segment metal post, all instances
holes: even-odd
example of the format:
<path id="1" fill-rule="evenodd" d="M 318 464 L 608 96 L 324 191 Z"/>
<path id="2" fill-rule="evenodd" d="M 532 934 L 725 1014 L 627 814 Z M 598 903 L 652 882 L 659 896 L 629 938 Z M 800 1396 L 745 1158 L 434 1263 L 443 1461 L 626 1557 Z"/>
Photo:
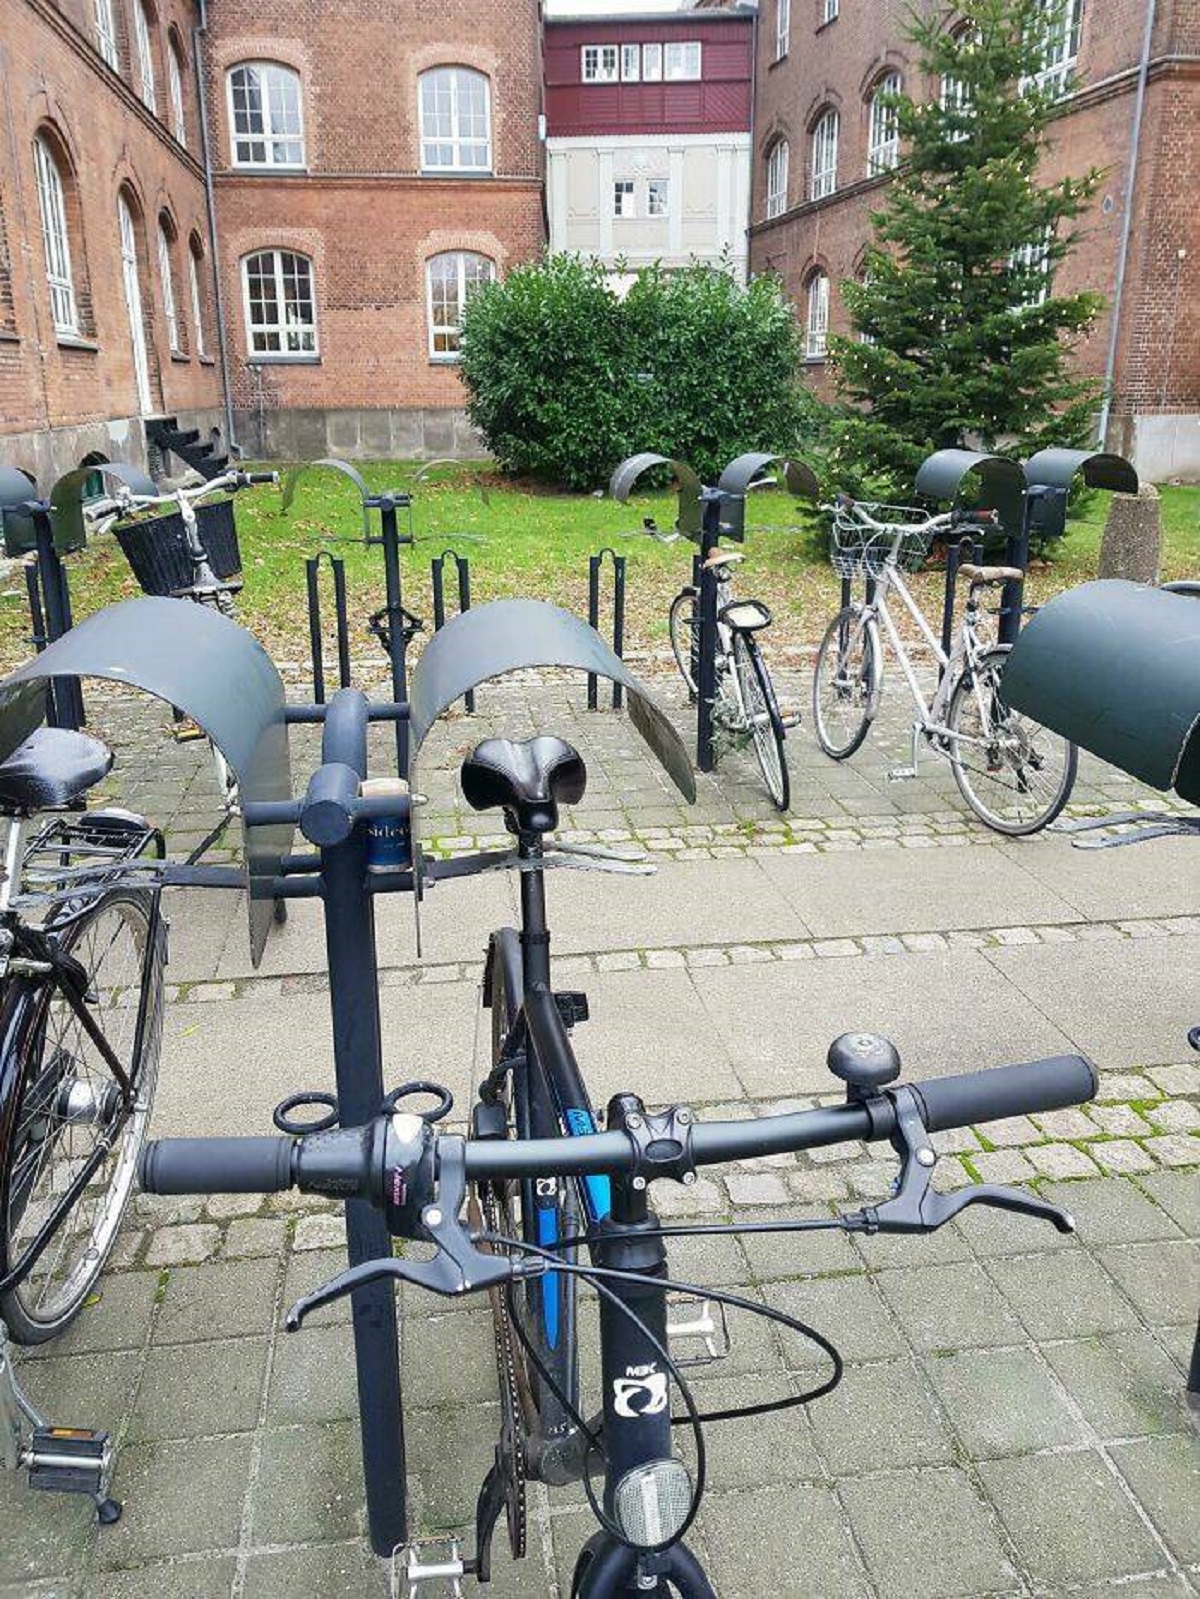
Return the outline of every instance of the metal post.
<path id="1" fill-rule="evenodd" d="M 625 612 L 625 558 L 610 547 L 605 547 L 589 558 L 588 622 L 594 630 L 599 631 L 599 586 L 600 572 L 606 555 L 611 556 L 613 565 L 613 650 L 619 659 L 623 659 L 623 643 Z M 587 709 L 596 710 L 598 706 L 598 679 L 595 673 L 587 673 Z M 620 709 L 623 703 L 623 686 L 614 681 L 612 685 L 611 698 L 612 709 Z"/>
<path id="2" fill-rule="evenodd" d="M 704 501 L 699 578 L 699 652 L 697 682 L 698 695 L 697 714 L 697 767 L 704 772 L 712 771 L 715 764 L 712 730 L 713 708 L 716 692 L 717 608 L 717 573 L 706 564 L 707 558 L 719 546 L 721 499 L 715 492 Z"/>
<path id="3" fill-rule="evenodd" d="M 445 625 L 444 561 L 449 558 L 455 562 L 457 577 L 459 612 L 464 613 L 471 607 L 469 560 L 449 547 L 431 562 L 431 579 L 435 633 Z M 465 710 L 471 715 L 475 710 L 475 696 L 473 690 L 469 690 L 464 697 Z"/>
<path id="4" fill-rule="evenodd" d="M 314 700 L 316 704 L 325 704 L 325 685 L 321 606 L 319 587 L 319 570 L 322 557 L 329 559 L 334 589 L 335 620 L 339 673 L 339 688 L 350 687 L 349 632 L 344 561 L 327 551 L 322 551 L 306 560 L 306 576 L 311 654 L 313 670 Z"/>
<path id="5" fill-rule="evenodd" d="M 399 554 L 400 538 L 397 520 L 397 503 L 391 494 L 383 494 L 379 499 L 384 560 L 392 691 L 392 699 L 397 704 L 407 700 L 405 656 L 407 643 L 401 594 L 401 579 Z M 409 754 L 409 730 L 407 720 L 394 723 L 398 776 L 407 777 Z"/>
<path id="6" fill-rule="evenodd" d="M 1020 630 L 1023 604 L 1024 577 L 1006 582 L 1001 593 L 998 630 L 998 641 L 1003 644 L 1015 643 Z M 1028 566 L 1031 522 L 1041 496 L 1027 492 L 1023 501 L 1020 528 L 1008 533 L 1006 545 L 1005 563 L 1026 572 Z"/>
<path id="7" fill-rule="evenodd" d="M 383 1096 L 382 1053 L 373 900 L 366 890 L 365 827 L 358 822 L 345 842 L 323 849 L 321 867 L 339 1121 L 343 1127 L 363 1125 L 379 1114 Z M 396 1309 L 392 1285 L 383 1281 L 354 1292 L 352 1306 L 364 1470 L 371 1542 L 376 1554 L 386 1557 L 407 1540 L 403 1432 Z M 329 702 L 324 725 L 322 760 L 348 765 L 363 777 L 367 774 L 367 699 L 360 691 L 343 688 Z M 351 1199 L 346 1204 L 347 1249 L 350 1265 L 390 1256 L 392 1244 L 381 1212 L 365 1200 Z"/>
<path id="8" fill-rule="evenodd" d="M 29 641 L 36 653 L 40 653 L 45 649 L 48 642 L 45 629 L 45 621 L 40 592 L 38 568 L 36 562 L 26 561 L 24 568 L 32 629 Z"/>
<path id="9" fill-rule="evenodd" d="M 948 658 L 951 648 L 957 577 L 962 555 L 960 543 L 947 545 L 946 556 L 945 585 L 941 630 L 941 646 L 944 653 Z M 939 680 L 945 669 L 939 668 Z"/>
<path id="10" fill-rule="evenodd" d="M 55 549 L 51 522 L 47 509 L 37 509 L 30 514 L 36 536 L 38 573 L 44 611 L 46 639 L 53 643 L 71 628 L 71 615 L 67 580 L 62 561 Z M 48 704 L 51 725 L 78 731 L 84 720 L 84 709 L 78 677 L 60 677 L 52 680 Z"/>

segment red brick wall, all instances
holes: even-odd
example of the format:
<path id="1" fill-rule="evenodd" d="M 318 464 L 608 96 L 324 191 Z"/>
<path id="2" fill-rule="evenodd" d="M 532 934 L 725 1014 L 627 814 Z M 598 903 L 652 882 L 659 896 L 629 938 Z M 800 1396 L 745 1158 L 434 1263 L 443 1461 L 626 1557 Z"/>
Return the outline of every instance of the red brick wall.
<path id="1" fill-rule="evenodd" d="M 543 238 L 540 143 L 536 132 L 541 90 L 537 0 L 491 0 L 487 6 L 453 0 L 432 7 L 411 1 L 345 0 L 334 7 L 311 0 L 212 0 L 209 13 L 209 104 L 234 398 L 239 408 L 429 408 L 462 406 L 464 394 L 455 369 L 429 360 L 425 305 L 425 260 L 438 251 L 464 249 L 488 255 L 500 271 L 539 252 Z M 258 59 L 283 62 L 301 73 L 307 173 L 291 177 L 232 169 L 225 75 L 233 63 Z M 248 253 L 273 247 L 301 251 L 314 261 L 320 364 L 249 362 L 242 300 L 241 259 Z M 464 65 L 483 71 L 490 79 L 494 176 L 485 178 L 420 176 L 416 78 L 435 65 Z"/>
<path id="2" fill-rule="evenodd" d="M 113 0 L 123 50 L 118 74 L 107 66 L 93 46 L 91 0 L 0 0 L 0 432 L 14 434 L 128 418 L 137 413 L 130 333 L 122 280 L 116 207 L 118 191 L 126 187 L 141 214 L 141 285 L 154 406 L 165 411 L 206 409 L 220 404 L 216 365 L 196 356 L 185 248 L 192 232 L 207 244 L 194 72 L 191 63 L 192 5 L 186 0 L 158 0 L 152 14 L 158 116 L 150 115 L 135 92 L 129 62 L 130 0 Z M 35 134 L 49 125 L 71 171 L 66 190 L 73 273 L 86 343 L 74 348 L 56 336 L 51 316 L 32 149 Z M 184 351 L 174 357 L 168 348 L 157 254 L 157 216 L 165 209 L 178 232 L 174 289 Z M 170 26 L 188 51 L 182 77 L 189 128 L 189 151 L 181 150 L 163 120 L 171 117 L 165 53 Z M 206 345 L 216 350 L 216 323 L 210 320 Z"/>
<path id="3" fill-rule="evenodd" d="M 835 23 L 819 27 L 820 0 L 792 0 L 790 50 L 785 60 L 774 62 L 775 0 L 764 0 L 758 36 L 751 245 L 751 270 L 777 270 L 804 315 L 804 283 L 818 264 L 831 276 L 830 328 L 844 332 L 849 324 L 838 291 L 839 280 L 854 275 L 887 179 L 865 177 L 870 87 L 885 69 L 900 70 L 909 93 L 931 95 L 937 86 L 919 80 L 904 32 L 905 0 L 843 5 Z M 1195 200 L 1197 183 L 1196 128 L 1200 119 L 1200 9 L 1193 0 L 1160 0 L 1153 43 L 1114 387 L 1114 413 L 1196 411 L 1200 404 L 1200 225 Z M 1130 131 L 1145 16 L 1145 0 L 1085 0 L 1078 63 L 1078 91 L 1055 126 L 1043 171 L 1050 178 L 1101 166 L 1106 174 L 1080 229 L 1084 240 L 1056 279 L 1063 290 L 1094 289 L 1112 301 L 1125 208 Z M 839 109 L 838 192 L 819 202 L 806 201 L 811 127 L 825 104 Z M 766 154 L 781 134 L 790 144 L 789 208 L 781 218 L 765 221 Z M 1102 376 L 1111 335 L 1111 304 L 1078 352 L 1081 369 Z M 823 362 L 809 368 L 812 385 L 827 394 L 831 382 Z"/>

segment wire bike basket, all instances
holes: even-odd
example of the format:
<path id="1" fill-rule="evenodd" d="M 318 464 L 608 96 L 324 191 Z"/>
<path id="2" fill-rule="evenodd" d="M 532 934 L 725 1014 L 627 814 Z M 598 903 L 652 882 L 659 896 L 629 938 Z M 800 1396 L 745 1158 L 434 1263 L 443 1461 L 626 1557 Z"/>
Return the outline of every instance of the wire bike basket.
<path id="1" fill-rule="evenodd" d="M 182 514 L 173 512 L 166 515 L 116 524 L 112 530 L 143 592 L 152 596 L 169 597 L 191 589 L 195 581 L 195 564 L 189 551 Z M 240 588 L 242 565 L 234 517 L 232 498 L 195 506 L 197 535 L 215 576 L 233 588 Z"/>
<path id="2" fill-rule="evenodd" d="M 835 571 L 841 578 L 878 577 L 888 562 L 899 532 L 901 536 L 894 563 L 903 571 L 916 571 L 922 566 L 928 554 L 933 535 L 926 527 L 928 512 L 916 507 L 869 502 L 857 502 L 835 508 L 831 533 L 830 560 Z M 887 526 L 881 530 L 866 524 L 857 514 L 859 510 Z"/>

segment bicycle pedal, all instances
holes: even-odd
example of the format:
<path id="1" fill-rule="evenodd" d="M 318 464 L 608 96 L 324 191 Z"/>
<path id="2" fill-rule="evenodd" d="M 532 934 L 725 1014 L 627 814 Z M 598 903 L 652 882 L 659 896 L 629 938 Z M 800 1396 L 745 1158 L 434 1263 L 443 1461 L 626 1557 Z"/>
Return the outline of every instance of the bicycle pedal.
<path id="1" fill-rule="evenodd" d="M 916 766 L 891 768 L 886 774 L 886 781 L 891 782 L 897 782 L 915 779 L 919 774 Z"/>
<path id="2" fill-rule="evenodd" d="M 400 1599 L 449 1599 L 463 1599 L 463 1578 L 468 1572 L 468 1565 L 462 1558 L 460 1541 L 456 1538 L 409 1543 L 396 1550 L 393 1556 L 393 1592 Z M 407 1584 L 401 1594 L 396 1578 Z M 443 1551 L 440 1559 L 432 1557 L 439 1551 Z M 429 1584 L 440 1585 L 430 1589 Z"/>
<path id="3" fill-rule="evenodd" d="M 57 1427 L 37 1427 L 33 1431 L 27 1457 L 29 1488 L 37 1491 L 80 1494 L 96 1497 L 103 1494 L 112 1459 L 110 1437 L 107 1432 Z"/>
<path id="4" fill-rule="evenodd" d="M 559 991 L 554 993 L 554 999 L 565 1027 L 569 1030 L 579 1023 L 589 1020 L 589 1007 L 586 993 L 579 991 Z"/>
<path id="5" fill-rule="evenodd" d="M 792 711 L 785 714 L 781 714 L 781 724 L 785 731 L 790 731 L 802 725 L 802 714 L 798 711 Z"/>
<path id="6" fill-rule="evenodd" d="M 728 1356 L 733 1347 L 723 1302 L 689 1295 L 670 1296 L 668 1303 L 668 1342 L 674 1362 L 681 1367 L 694 1367 L 712 1364 Z M 701 1349 L 691 1354 L 676 1356 L 676 1344 L 687 1341 L 699 1341 Z M 672 1320 L 669 1313 L 673 1310 L 693 1313 L 678 1320 Z"/>

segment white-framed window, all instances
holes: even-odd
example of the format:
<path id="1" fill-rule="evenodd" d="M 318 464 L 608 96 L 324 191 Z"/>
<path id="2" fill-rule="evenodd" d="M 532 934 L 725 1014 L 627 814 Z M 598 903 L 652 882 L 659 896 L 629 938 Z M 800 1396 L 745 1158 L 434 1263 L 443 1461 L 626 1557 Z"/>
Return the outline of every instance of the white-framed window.
<path id="1" fill-rule="evenodd" d="M 172 352 L 180 352 L 180 335 L 174 288 L 172 253 L 172 243 L 164 223 L 160 220 L 158 231 L 158 260 L 164 311 L 169 347 Z"/>
<path id="2" fill-rule="evenodd" d="M 63 183 L 58 163 L 48 142 L 42 135 L 34 140 L 34 155 L 47 279 L 53 321 L 56 333 L 77 334 L 79 330 L 77 305 L 73 280 Z"/>
<path id="3" fill-rule="evenodd" d="M 197 358 L 202 358 L 206 356 L 203 307 L 204 302 L 200 284 L 200 255 L 197 247 L 193 243 L 188 250 L 190 296 Z"/>
<path id="4" fill-rule="evenodd" d="M 829 279 L 825 273 L 818 271 L 810 278 L 807 291 L 807 305 L 805 355 L 808 360 L 822 360 L 826 357 L 829 314 Z"/>
<path id="5" fill-rule="evenodd" d="M 1043 14 L 1043 50 L 1042 65 L 1031 81 L 1040 88 L 1056 94 L 1065 93 L 1076 67 L 1082 18 L 1082 0 L 1041 0 L 1040 8 Z"/>
<path id="6" fill-rule="evenodd" d="M 787 140 L 780 137 L 772 146 L 767 156 L 766 183 L 766 218 L 771 219 L 786 210 L 788 201 L 789 149 Z"/>
<path id="7" fill-rule="evenodd" d="M 649 217 L 667 217 L 670 213 L 670 185 L 667 178 L 648 179 L 647 188 L 647 213 Z"/>
<path id="8" fill-rule="evenodd" d="M 581 71 L 583 81 L 587 83 L 616 82 L 618 77 L 618 46 L 614 45 L 584 45 L 581 50 Z"/>
<path id="9" fill-rule="evenodd" d="M 837 19 L 839 12 L 839 0 L 820 0 L 821 8 L 821 25 L 827 24 Z"/>
<path id="10" fill-rule="evenodd" d="M 868 142 L 868 174 L 875 175 L 892 169 L 898 164 L 900 156 L 900 140 L 897 107 L 887 102 L 886 97 L 896 96 L 901 92 L 902 80 L 899 72 L 889 72 L 877 84 L 870 100 Z"/>
<path id="11" fill-rule="evenodd" d="M 243 288 L 248 344 L 251 356 L 305 357 L 317 354 L 314 283 L 312 263 L 307 257 L 293 251 L 267 250 L 243 258 Z"/>
<path id="12" fill-rule="evenodd" d="M 663 73 L 662 43 L 645 43 L 642 48 L 642 77 L 644 81 L 661 81 Z"/>
<path id="13" fill-rule="evenodd" d="M 824 112 L 815 125 L 812 134 L 812 151 L 810 185 L 810 198 L 817 199 L 833 194 L 836 188 L 836 182 L 839 128 L 839 113 L 831 107 Z"/>
<path id="14" fill-rule="evenodd" d="M 168 38 L 167 47 L 168 83 L 173 133 L 179 144 L 186 147 L 187 141 L 187 128 L 183 88 L 182 67 L 178 48 L 172 40 Z"/>
<path id="15" fill-rule="evenodd" d="M 419 87 L 421 162 L 423 171 L 490 171 L 492 160 L 489 80 L 485 74 L 466 67 L 438 67 L 420 74 Z"/>
<path id="16" fill-rule="evenodd" d="M 476 289 L 494 279 L 495 264 L 487 257 L 472 252 L 449 252 L 430 257 L 426 267 L 427 301 L 430 358 L 435 361 L 456 361 L 459 357 L 461 325 L 468 297 Z"/>
<path id="17" fill-rule="evenodd" d="M 112 0 L 94 0 L 94 19 L 96 42 L 99 52 L 108 65 L 115 70 L 119 70 L 119 54 L 116 24 Z"/>
<path id="18" fill-rule="evenodd" d="M 1033 309 L 1043 305 L 1051 293 L 1051 267 L 1050 254 L 1051 234 L 1048 228 L 1041 239 L 1018 247 L 1010 254 L 1009 263 L 1016 280 L 1016 295 L 1013 310 Z"/>
<path id="19" fill-rule="evenodd" d="M 147 108 L 153 112 L 157 109 L 153 62 L 153 52 L 150 23 L 143 0 L 133 0 L 133 9 L 134 32 L 138 65 L 140 95 Z"/>
<path id="20" fill-rule="evenodd" d="M 621 77 L 623 81 L 635 82 L 640 80 L 641 72 L 641 48 L 638 43 L 621 45 Z"/>
<path id="21" fill-rule="evenodd" d="M 790 0 L 776 0 L 774 56 L 777 61 L 788 55 L 790 31 Z"/>
<path id="22" fill-rule="evenodd" d="M 234 166 L 244 167 L 302 168 L 305 162 L 300 76 L 290 68 L 270 63 L 242 63 L 230 70 L 227 77 Z"/>
<path id="23" fill-rule="evenodd" d="M 699 41 L 674 41 L 666 43 L 664 50 L 664 73 L 666 81 L 687 81 L 700 79 L 702 67 L 702 47 Z"/>
<path id="24" fill-rule="evenodd" d="M 635 185 L 633 180 L 615 180 L 613 188 L 613 216 L 619 218 L 633 218 L 636 214 L 635 191 Z"/>

